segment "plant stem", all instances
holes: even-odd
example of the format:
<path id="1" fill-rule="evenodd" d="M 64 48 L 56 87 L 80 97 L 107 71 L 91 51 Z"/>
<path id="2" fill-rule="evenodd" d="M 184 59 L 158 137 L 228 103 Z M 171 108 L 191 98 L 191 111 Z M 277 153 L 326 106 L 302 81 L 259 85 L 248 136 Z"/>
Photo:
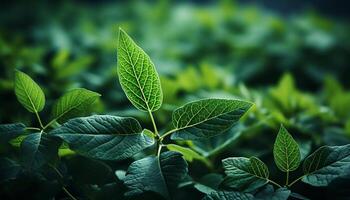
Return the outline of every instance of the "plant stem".
<path id="1" fill-rule="evenodd" d="M 73 200 L 79 200 L 73 196 L 67 189 L 63 184 L 62 182 L 62 189 L 67 195 L 68 196 Z M 49 165 L 53 170 L 54 168 L 54 170 L 62 180 L 64 178 L 63 176 L 58 169 L 54 166 L 50 164 Z"/>
<path id="2" fill-rule="evenodd" d="M 286 184 L 284 185 L 288 186 L 289 182 L 289 171 L 287 169 L 286 174 Z"/>
<path id="3" fill-rule="evenodd" d="M 295 180 L 288 185 L 288 187 L 290 187 L 303 178 L 305 175 L 304 175 L 300 177 Z"/>
<path id="4" fill-rule="evenodd" d="M 56 120 L 56 119 L 52 120 L 48 123 L 48 124 L 43 127 L 44 130 L 53 124 Z"/>
<path id="5" fill-rule="evenodd" d="M 169 131 L 164 134 L 159 138 L 163 140 L 166 136 L 167 136 L 178 130 L 179 129 L 173 129 Z"/>
<path id="6" fill-rule="evenodd" d="M 159 156 L 161 152 L 162 147 L 163 145 L 159 142 L 161 144 L 158 144 L 157 156 Z"/>
<path id="7" fill-rule="evenodd" d="M 42 123 L 41 119 L 38 113 L 39 112 L 35 112 L 35 114 L 39 123 L 41 128 L 44 129 L 44 127 Z"/>
<path id="8" fill-rule="evenodd" d="M 154 129 L 154 131 L 157 137 L 158 136 L 159 138 L 159 135 L 155 121 L 153 115 L 151 111 L 149 109 L 148 113 L 149 111 L 149 115 L 151 119 Z"/>
<path id="9" fill-rule="evenodd" d="M 40 128 L 32 127 L 27 127 L 24 129 L 29 130 L 34 130 L 41 131 L 41 129 Z"/>
<path id="10" fill-rule="evenodd" d="M 275 182 L 269 179 L 267 179 L 269 182 L 280 188 L 282 188 L 282 186 Z"/>

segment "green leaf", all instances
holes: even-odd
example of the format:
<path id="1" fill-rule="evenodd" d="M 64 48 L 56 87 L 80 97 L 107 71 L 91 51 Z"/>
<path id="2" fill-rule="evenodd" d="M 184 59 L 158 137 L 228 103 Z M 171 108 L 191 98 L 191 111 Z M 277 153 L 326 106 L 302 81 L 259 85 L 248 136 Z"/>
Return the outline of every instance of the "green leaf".
<path id="1" fill-rule="evenodd" d="M 187 173 L 187 165 L 186 161 L 182 157 L 182 155 L 176 152 L 167 151 L 163 153 L 158 157 L 154 156 L 150 156 L 134 162 L 128 167 L 127 173 L 124 179 L 124 184 L 127 186 L 128 190 L 125 194 L 127 196 L 132 196 L 140 194 L 144 192 L 154 192 L 159 194 L 167 199 L 171 199 L 171 193 L 183 179 Z"/>
<path id="2" fill-rule="evenodd" d="M 222 184 L 225 187 L 229 187 L 235 189 L 237 189 L 241 191 L 250 192 L 258 188 L 263 186 L 268 183 L 269 171 L 266 165 L 259 159 L 255 157 L 248 158 L 240 157 L 234 157 L 230 158 L 227 158 L 222 161 L 224 169 L 227 176 L 224 180 Z"/>
<path id="3" fill-rule="evenodd" d="M 195 160 L 199 160 L 207 164 L 208 165 L 210 165 L 209 161 L 204 157 L 200 155 L 196 152 L 189 148 L 188 148 L 173 144 L 169 144 L 165 146 L 171 151 L 173 151 L 181 153 L 184 157 L 184 159 L 190 162 L 192 162 L 195 158 Z"/>
<path id="4" fill-rule="evenodd" d="M 44 108 L 45 102 L 45 96 L 43 92 L 39 86 L 26 74 L 20 71 L 16 70 L 15 75 L 15 81 L 14 85 L 15 89 L 15 93 L 18 100 L 29 112 L 35 113 L 39 112 Z"/>
<path id="5" fill-rule="evenodd" d="M 314 186 L 327 186 L 331 182 L 337 178 L 347 175 L 350 168 L 350 144 L 342 146 L 325 146 L 321 147 L 305 159 L 303 166 L 303 170 L 305 175 L 302 180 L 304 182 Z"/>
<path id="6" fill-rule="evenodd" d="M 216 191 L 214 192 L 213 192 L 204 197 L 202 200 L 253 200 L 254 198 L 254 196 L 253 195 L 249 193 L 245 193 L 236 191 Z"/>
<path id="7" fill-rule="evenodd" d="M 252 105 L 251 103 L 237 100 L 221 99 L 202 99 L 204 100 L 195 101 L 187 104 L 177 109 L 173 112 L 172 119 L 173 124 L 176 128 L 176 132 L 172 134 L 171 138 L 175 140 L 192 140 L 212 137 L 216 135 L 220 134 L 224 132 L 233 126 L 247 111 Z"/>
<path id="8" fill-rule="evenodd" d="M 158 110 L 162 104 L 163 96 L 160 81 L 155 67 L 148 55 L 147 55 L 121 28 L 119 32 L 118 47 L 118 70 L 119 80 L 123 90 L 128 98 L 134 106 L 138 109 L 142 111 L 146 111 L 150 112 Z"/>
<path id="9" fill-rule="evenodd" d="M 22 141 L 20 148 L 21 150 L 22 159 L 24 166 L 28 168 L 29 169 L 34 169 L 34 170 L 39 168 L 45 164 L 52 161 L 57 158 L 58 154 L 58 149 L 61 143 L 59 139 L 54 137 L 52 137 L 43 133 L 33 133 L 29 135 Z"/>
<path id="10" fill-rule="evenodd" d="M 76 89 L 75 89 L 68 92 L 64 95 L 57 101 L 53 107 L 52 115 L 59 123 L 63 122 L 69 119 L 70 118 L 81 116 L 86 114 L 86 111 L 90 110 L 89 106 L 97 100 L 101 95 L 95 92 L 90 91 L 86 89 L 80 88 Z"/>
<path id="11" fill-rule="evenodd" d="M 297 169 L 300 163 L 301 159 L 300 151 L 297 143 L 284 127 L 281 124 L 281 126 L 275 141 L 273 151 L 274 159 L 277 166 L 281 171 L 286 172 L 293 171 Z"/>
<path id="12" fill-rule="evenodd" d="M 25 129 L 25 125 L 21 123 L 16 123 L 12 124 L 1 124 L 0 127 L 0 143 L 4 143 L 10 141 L 10 140 L 19 136 L 23 133 Z"/>
<path id="13" fill-rule="evenodd" d="M 60 127 L 52 131 L 51 133 L 61 138 L 70 145 L 68 146 L 77 153 L 88 157 L 106 160 L 120 160 L 128 158 L 148 147 L 154 144 L 153 138 L 150 138 L 151 133 L 147 130 L 143 130 L 136 119 L 128 117 L 120 117 L 108 115 L 96 115 L 92 116 L 72 119 L 65 123 Z"/>

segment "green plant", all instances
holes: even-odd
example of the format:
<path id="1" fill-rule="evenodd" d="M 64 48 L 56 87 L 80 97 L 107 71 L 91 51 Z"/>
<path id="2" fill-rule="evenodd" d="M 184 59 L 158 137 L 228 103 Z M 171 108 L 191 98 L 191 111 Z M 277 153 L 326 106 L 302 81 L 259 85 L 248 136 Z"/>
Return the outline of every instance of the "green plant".
<path id="1" fill-rule="evenodd" d="M 38 113 L 43 110 L 45 103 L 45 95 L 39 86 L 27 75 L 20 71 L 16 71 L 15 80 L 15 93 L 19 102 L 30 112 L 35 113 L 40 127 L 28 127 L 21 123 L 1 125 L 1 135 L 7 142 L 21 135 L 26 131 L 35 132 L 24 136 L 19 142 L 23 158 L 20 163 L 30 170 L 36 170 L 46 166 L 50 167 L 63 179 L 61 173 L 57 167 L 59 161 L 58 156 L 59 148 L 72 150 L 77 154 L 96 159 L 105 160 L 124 160 L 151 146 L 155 147 L 154 155 L 147 156 L 134 162 L 130 165 L 123 181 L 127 188 L 126 196 L 131 196 L 150 191 L 157 193 L 167 199 L 171 199 L 171 193 L 187 174 L 187 163 L 179 152 L 183 153 L 187 160 L 200 157 L 204 162 L 209 163 L 190 149 L 172 144 L 166 145 L 163 140 L 169 136 L 175 140 L 187 140 L 212 137 L 224 132 L 237 122 L 244 113 L 253 105 L 244 101 L 225 99 L 205 99 L 189 103 L 175 110 L 171 119 L 175 128 L 163 134 L 158 132 L 152 113 L 161 107 L 163 97 L 159 78 L 153 63 L 145 52 L 133 42 L 131 38 L 122 30 L 120 29 L 118 51 L 118 69 L 119 79 L 123 89 L 128 98 L 136 108 L 149 114 L 154 128 L 153 132 L 142 128 L 136 119 L 129 117 L 120 117 L 109 115 L 97 115 L 74 118 L 83 115 L 100 95 L 85 89 L 75 89 L 65 94 L 54 104 L 52 112 L 52 120 L 44 125 Z M 18 165 L 14 161 L 6 160 L 7 166 Z M 12 166 L 11 173 L 6 173 L 15 177 L 20 168 L 16 172 Z M 71 198 L 75 199 L 64 185 L 63 189 Z M 162 152 L 162 148 L 166 146 L 172 151 Z"/>
<path id="2" fill-rule="evenodd" d="M 241 157 L 232 157 L 221 160 L 225 170 L 226 176 L 221 183 L 222 188 L 237 190 L 239 191 L 216 191 L 208 190 L 208 199 L 230 199 L 231 196 L 234 199 L 268 199 L 274 196 L 278 199 L 287 199 L 291 193 L 290 188 L 300 180 L 310 185 L 318 187 L 327 186 L 337 178 L 348 175 L 346 173 L 350 166 L 350 144 L 342 146 L 322 146 L 304 160 L 302 167 L 303 175 L 293 181 L 289 181 L 290 176 L 290 172 L 297 170 L 301 162 L 301 155 L 298 144 L 283 126 L 281 126 L 274 144 L 273 152 L 275 163 L 279 170 L 286 173 L 286 180 L 284 184 L 279 184 L 269 178 L 269 170 L 266 164 L 258 158 L 253 156 L 249 158 Z M 255 192 L 260 188 L 270 183 L 278 188 L 275 192 L 271 185 L 264 189 L 270 192 Z M 256 195 L 251 194 L 252 192 Z"/>
<path id="3" fill-rule="evenodd" d="M 350 168 L 350 145 L 321 147 L 303 161 L 303 175 L 290 182 L 290 173 L 298 169 L 302 159 L 298 144 L 282 125 L 274 145 L 273 154 L 277 168 L 286 173 L 286 184 L 280 184 L 270 179 L 268 167 L 258 157 L 232 157 L 222 160 L 226 175 L 224 178 L 213 169 L 214 161 L 212 157 L 225 148 L 243 132 L 249 129 L 241 125 L 231 129 L 254 104 L 244 101 L 231 99 L 209 98 L 190 102 L 172 111 L 172 128 L 159 130 L 153 114 L 162 107 L 163 96 L 162 87 L 155 67 L 150 57 L 120 28 L 118 42 L 118 71 L 119 81 L 125 94 L 135 108 L 149 115 L 153 130 L 144 129 L 135 118 L 110 115 L 89 115 L 95 102 L 101 95 L 83 88 L 70 90 L 52 105 L 51 118 L 47 123 L 40 117 L 46 102 L 45 95 L 40 86 L 22 71 L 15 71 L 15 93 L 18 100 L 26 110 L 35 115 L 38 126 L 27 126 L 22 123 L 6 124 L 0 125 L 0 134 L 1 142 L 19 151 L 0 160 L 0 181 L 15 180 L 22 174 L 39 177 L 38 179 L 59 185 L 56 190 L 64 192 L 70 199 L 109 199 L 111 194 L 118 198 L 127 198 L 136 199 L 142 197 L 169 199 L 180 199 L 176 191 L 188 186 L 192 186 L 205 195 L 204 199 L 285 199 L 298 194 L 290 192 L 290 187 L 300 180 L 313 186 L 326 186 L 336 179 L 347 175 L 346 171 Z M 199 180 L 190 177 L 188 163 L 194 160 L 202 162 L 209 172 Z M 98 177 L 108 177 L 113 165 L 132 159 L 123 170 L 116 170 L 112 180 L 107 185 Z M 90 184 L 79 187 L 79 191 L 70 191 L 72 178 Z M 44 196 L 50 198 L 59 196 L 57 191 Z M 86 162 L 90 171 L 86 172 L 80 168 Z M 78 165 L 78 169 L 66 170 L 71 165 Z M 277 97 L 283 87 L 272 94 Z M 291 77 L 287 77 L 285 84 L 289 85 Z M 210 150 L 207 154 L 202 153 L 208 146 Z"/>

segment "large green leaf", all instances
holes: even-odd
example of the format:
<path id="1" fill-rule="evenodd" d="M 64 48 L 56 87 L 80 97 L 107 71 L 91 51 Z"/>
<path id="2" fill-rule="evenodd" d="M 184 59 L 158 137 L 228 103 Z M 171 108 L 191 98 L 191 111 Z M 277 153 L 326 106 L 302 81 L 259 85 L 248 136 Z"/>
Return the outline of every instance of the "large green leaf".
<path id="1" fill-rule="evenodd" d="M 155 67 L 148 55 L 147 55 L 121 28 L 119 32 L 118 47 L 118 70 L 119 80 L 122 87 L 124 91 L 128 98 L 134 106 L 140 110 L 150 112 L 159 109 L 162 103 L 163 97 L 160 81 Z"/>
<path id="2" fill-rule="evenodd" d="M 61 143 L 59 139 L 54 137 L 52 137 L 43 133 L 33 133 L 29 135 L 22 141 L 20 148 L 21 148 L 21 154 L 23 163 L 26 168 L 31 169 L 35 169 L 39 168 L 45 164 L 57 158 L 58 153 L 58 149 Z"/>
<path id="3" fill-rule="evenodd" d="M 0 127 L 0 143 L 4 143 L 10 141 L 10 140 L 19 136 L 23 133 L 25 129 L 25 125 L 21 123 L 16 123 L 12 124 L 1 124 Z"/>
<path id="4" fill-rule="evenodd" d="M 173 124 L 176 128 L 176 132 L 172 134 L 171 139 L 189 140 L 207 138 L 220 134 L 227 130 L 235 124 L 240 118 L 252 105 L 251 103 L 237 100 L 221 99 L 202 99 L 204 100 L 195 101 L 187 104 L 177 109 L 173 112 L 172 119 Z"/>
<path id="5" fill-rule="evenodd" d="M 54 105 L 52 114 L 55 119 L 59 122 L 63 122 L 71 118 L 84 115 L 86 114 L 86 111 L 90 111 L 89 106 L 98 99 L 101 95 L 95 92 L 90 91 L 86 89 L 80 88 L 76 89 L 75 89 L 68 92 L 59 99 Z"/>
<path id="6" fill-rule="evenodd" d="M 276 140 L 274 144 L 273 153 L 275 162 L 277 166 L 281 171 L 286 172 L 293 171 L 297 169 L 299 165 L 301 160 L 301 156 L 299 148 L 297 143 L 284 127 L 281 125 L 280 129 L 277 136 Z"/>
<path id="7" fill-rule="evenodd" d="M 222 161 L 225 172 L 227 176 L 224 180 L 222 184 L 224 187 L 228 187 L 242 191 L 250 192 L 268 183 L 269 171 L 266 165 L 259 159 L 255 157 L 248 158 L 240 157 L 234 157 L 230 158 L 227 158 Z"/>
<path id="8" fill-rule="evenodd" d="M 30 112 L 36 113 L 41 111 L 44 107 L 45 103 L 45 96 L 43 92 L 37 83 L 31 79 L 28 75 L 20 71 L 16 70 L 15 75 L 15 93 L 18 100 L 26 109 Z"/>
<path id="9" fill-rule="evenodd" d="M 125 185 L 128 187 L 128 191 L 124 194 L 127 196 L 132 196 L 140 194 L 144 192 L 154 192 L 159 194 L 167 199 L 171 199 L 171 193 L 177 186 L 187 173 L 187 164 L 180 153 L 168 151 L 163 153 L 158 157 L 154 156 L 150 156 L 134 162 L 130 165 L 127 171 L 124 181 Z"/>
<path id="10" fill-rule="evenodd" d="M 154 144 L 153 138 L 149 137 L 150 133 L 147 129 L 143 131 L 140 125 L 136 119 L 128 117 L 120 117 L 108 115 L 96 115 L 88 117 L 83 117 L 72 119 L 65 123 L 60 127 L 52 131 L 51 133 L 61 138 L 70 145 L 68 146 L 77 153 L 88 157 L 106 160 L 120 160 L 128 158 L 139 152 L 145 148 Z"/>
<path id="11" fill-rule="evenodd" d="M 303 164 L 303 170 L 306 176 L 303 177 L 302 181 L 311 185 L 316 186 L 326 186 L 335 179 L 349 174 L 350 166 L 350 144 L 342 146 L 324 146 L 319 148 L 312 154 L 306 158 Z"/>
<path id="12" fill-rule="evenodd" d="M 204 197 L 202 200 L 254 200 L 254 196 L 253 195 L 249 193 L 245 193 L 236 191 L 217 191 L 213 192 Z"/>

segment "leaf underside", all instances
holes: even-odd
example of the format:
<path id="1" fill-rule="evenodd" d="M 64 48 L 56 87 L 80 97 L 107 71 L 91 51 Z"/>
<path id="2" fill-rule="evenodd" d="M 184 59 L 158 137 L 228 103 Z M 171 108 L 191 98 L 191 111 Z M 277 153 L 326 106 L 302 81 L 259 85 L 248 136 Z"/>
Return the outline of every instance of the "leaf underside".
<path id="1" fill-rule="evenodd" d="M 269 173 L 267 166 L 259 159 L 255 157 L 248 158 L 240 157 L 236 157 L 232 158 L 227 158 L 222 161 L 225 172 L 227 176 L 222 184 L 225 187 L 227 187 L 240 190 L 241 191 L 249 192 L 254 190 L 265 185 L 268 181 Z"/>
<path id="2" fill-rule="evenodd" d="M 214 192 L 213 192 L 204 197 L 202 200 L 253 200 L 254 198 L 254 196 L 253 195 L 249 193 L 245 193 L 236 191 L 216 191 Z"/>
<path id="3" fill-rule="evenodd" d="M 277 166 L 281 171 L 285 172 L 289 171 L 293 171 L 297 169 L 299 165 L 301 160 L 301 156 L 298 144 L 296 142 L 293 138 L 283 126 L 281 126 L 281 127 L 275 141 L 273 151 L 274 159 Z"/>
<path id="4" fill-rule="evenodd" d="M 147 130 L 143 131 L 140 125 L 136 119 L 128 117 L 120 117 L 108 115 L 94 115 L 89 117 L 83 117 L 72 119 L 65 123 L 60 127 L 52 131 L 51 133 L 61 138 L 69 144 L 70 149 L 74 150 L 75 152 L 84 156 L 105 160 L 122 160 L 130 157 L 144 149 L 154 144 L 154 140 L 148 136 Z"/>
<path id="5" fill-rule="evenodd" d="M 195 101 L 187 104 L 177 109 L 173 112 L 172 119 L 173 124 L 177 131 L 172 134 L 171 138 L 175 140 L 192 140 L 204 138 L 208 138 L 222 133 L 232 127 L 248 110 L 252 105 L 251 103 L 238 100 L 220 99 L 202 99 L 204 100 Z"/>
<path id="6" fill-rule="evenodd" d="M 121 28 L 119 32 L 118 47 L 118 70 L 119 80 L 123 90 L 128 98 L 134 106 L 138 109 L 142 111 L 147 111 L 151 112 L 159 109 L 162 103 L 163 97 L 160 80 L 155 67 L 150 58 Z"/>
<path id="7" fill-rule="evenodd" d="M 45 96 L 42 90 L 37 83 L 33 80 L 26 74 L 20 71 L 16 71 L 15 74 L 15 87 L 14 85 L 15 94 L 19 102 L 30 112 L 34 113 L 39 112 L 44 108 L 45 102 Z"/>
<path id="8" fill-rule="evenodd" d="M 124 184 L 127 186 L 128 190 L 125 194 L 127 196 L 132 196 L 140 194 L 146 192 L 154 192 L 159 194 L 165 198 L 170 199 L 172 190 L 176 189 L 177 186 L 187 173 L 187 164 L 180 153 L 169 151 L 163 153 L 158 157 L 154 156 L 150 156 L 134 162 L 130 165 L 127 171 L 126 175 L 124 179 Z"/>
<path id="9" fill-rule="evenodd" d="M 303 170 L 306 175 L 302 180 L 304 182 L 314 186 L 326 186 L 330 183 L 337 178 L 344 176 L 349 174 L 350 166 L 350 144 L 342 146 L 325 146 L 321 147 L 312 154 L 306 158 L 303 164 Z"/>

